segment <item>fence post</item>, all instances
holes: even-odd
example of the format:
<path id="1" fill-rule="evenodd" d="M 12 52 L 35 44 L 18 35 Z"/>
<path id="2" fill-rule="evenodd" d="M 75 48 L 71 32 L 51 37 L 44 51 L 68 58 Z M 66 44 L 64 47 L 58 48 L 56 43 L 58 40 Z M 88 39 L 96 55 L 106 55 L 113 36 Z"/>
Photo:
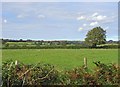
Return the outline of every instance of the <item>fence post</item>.
<path id="1" fill-rule="evenodd" d="M 87 58 L 84 58 L 84 68 L 87 68 Z"/>

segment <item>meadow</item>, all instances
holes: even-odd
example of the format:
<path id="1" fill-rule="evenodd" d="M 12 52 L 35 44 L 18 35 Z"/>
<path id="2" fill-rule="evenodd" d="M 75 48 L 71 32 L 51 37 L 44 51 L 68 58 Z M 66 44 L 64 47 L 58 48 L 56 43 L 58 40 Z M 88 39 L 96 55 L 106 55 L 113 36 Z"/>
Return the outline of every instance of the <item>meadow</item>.
<path id="1" fill-rule="evenodd" d="M 83 59 L 86 58 L 87 58 L 88 62 L 88 66 L 89 68 L 93 68 L 95 65 L 92 63 L 95 61 L 101 61 L 101 62 L 106 64 L 111 63 L 117 63 L 118 61 L 118 50 L 116 49 L 3 49 L 2 52 L 2 60 L 3 62 L 7 60 L 17 60 L 26 64 L 35 64 L 40 62 L 43 63 L 48 63 L 54 65 L 57 69 L 62 70 L 66 70 L 81 66 L 83 65 Z"/>

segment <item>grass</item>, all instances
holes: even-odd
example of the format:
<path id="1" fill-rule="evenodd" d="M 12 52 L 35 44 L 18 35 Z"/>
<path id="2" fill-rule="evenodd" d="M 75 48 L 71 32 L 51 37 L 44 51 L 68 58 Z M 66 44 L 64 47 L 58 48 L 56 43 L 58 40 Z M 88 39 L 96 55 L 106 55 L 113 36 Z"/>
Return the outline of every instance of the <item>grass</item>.
<path id="1" fill-rule="evenodd" d="M 116 49 L 6 49 L 2 50 L 2 61 L 10 60 L 10 59 L 14 60 L 18 60 L 24 63 L 29 64 L 35 64 L 40 62 L 52 64 L 59 69 L 64 69 L 62 70 L 71 69 L 75 67 L 82 66 L 83 64 L 83 58 L 86 57 L 88 61 L 88 67 L 93 68 L 94 66 L 93 61 L 100 61 L 107 64 L 108 63 L 117 63 L 118 61 L 118 50 Z"/>

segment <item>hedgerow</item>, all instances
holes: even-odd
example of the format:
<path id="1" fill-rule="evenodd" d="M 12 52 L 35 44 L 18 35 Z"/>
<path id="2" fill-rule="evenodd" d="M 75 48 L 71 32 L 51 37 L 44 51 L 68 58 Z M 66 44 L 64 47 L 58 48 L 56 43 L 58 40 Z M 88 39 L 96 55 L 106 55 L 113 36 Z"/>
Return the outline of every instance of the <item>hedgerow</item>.
<path id="1" fill-rule="evenodd" d="M 74 70 L 64 71 L 60 71 L 56 69 L 53 65 L 47 64 L 39 63 L 35 65 L 27 65 L 17 61 L 4 61 L 2 65 L 2 86 L 5 87 L 15 87 L 17 85 L 21 87 L 27 85 L 36 85 L 40 86 L 47 85 L 114 85 L 118 86 L 120 82 L 120 72 L 118 72 L 120 69 L 120 67 L 114 64 L 109 64 L 107 65 L 100 62 L 94 62 L 95 66 L 96 65 L 95 69 L 90 69 L 86 68 L 83 66 L 76 68 L 72 69 Z"/>

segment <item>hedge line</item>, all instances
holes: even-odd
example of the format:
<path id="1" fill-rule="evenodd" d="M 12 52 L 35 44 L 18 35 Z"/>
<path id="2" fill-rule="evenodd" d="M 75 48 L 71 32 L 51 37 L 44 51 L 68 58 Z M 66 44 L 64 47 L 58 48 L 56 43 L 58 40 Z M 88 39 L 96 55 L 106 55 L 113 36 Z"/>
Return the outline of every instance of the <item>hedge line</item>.
<path id="1" fill-rule="evenodd" d="M 38 46 L 32 47 L 28 46 L 24 47 L 25 46 L 22 47 L 18 46 L 16 47 L 13 46 L 9 47 L 4 47 L 1 49 L 78 49 L 83 48 L 87 48 L 89 47 L 77 46 Z"/>
<path id="2" fill-rule="evenodd" d="M 21 63 L 17 61 L 5 61 L 7 62 L 3 62 L 2 69 L 2 86 L 5 87 L 15 87 L 17 86 L 22 87 L 28 85 L 30 86 L 31 85 L 35 87 L 41 87 L 45 85 L 60 85 L 64 86 L 66 85 L 70 86 L 77 85 L 99 85 L 99 87 L 102 85 L 114 85 L 118 86 L 120 82 L 120 72 L 118 72 L 120 69 L 120 67 L 114 64 L 107 64 L 107 65 L 100 62 L 94 62 L 95 66 L 96 65 L 95 69 L 91 70 L 87 68 L 84 68 L 84 66 L 79 67 L 72 70 L 66 71 L 60 71 L 56 69 L 53 65 L 47 64 L 43 64 L 39 63 L 35 65 L 28 65 Z"/>
<path id="3" fill-rule="evenodd" d="M 92 47 L 84 46 L 33 46 L 35 47 L 29 46 L 10 46 L 8 47 L 2 47 L 2 49 L 79 49 L 86 48 L 90 48 Z M 106 45 L 102 46 L 98 46 L 94 48 L 98 49 L 102 48 L 105 49 L 116 49 L 120 47 L 120 46 L 116 45 Z"/>

